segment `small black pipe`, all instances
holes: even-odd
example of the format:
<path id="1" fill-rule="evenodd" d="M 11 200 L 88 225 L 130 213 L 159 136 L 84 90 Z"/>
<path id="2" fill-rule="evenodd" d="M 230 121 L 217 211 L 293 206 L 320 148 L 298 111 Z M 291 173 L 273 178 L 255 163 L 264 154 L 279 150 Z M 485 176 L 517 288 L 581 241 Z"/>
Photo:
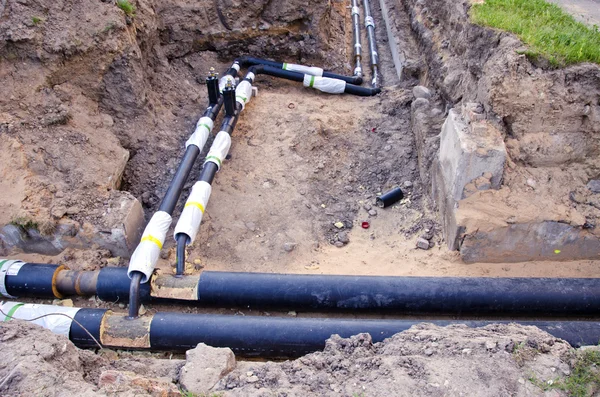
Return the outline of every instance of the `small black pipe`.
<path id="1" fill-rule="evenodd" d="M 280 62 L 267 60 L 258 58 L 250 57 L 243 57 L 238 59 L 239 64 L 244 67 L 248 66 L 261 65 L 267 66 L 285 71 L 283 68 L 284 63 Z M 323 71 L 323 77 L 333 78 L 345 81 L 352 84 L 360 85 L 363 81 L 362 76 L 347 76 L 327 71 Z M 277 76 L 278 77 L 286 78 L 287 77 Z"/>
<path id="2" fill-rule="evenodd" d="M 185 270 L 185 247 L 188 242 L 188 235 L 180 233 L 176 235 L 177 249 L 177 259 L 176 272 L 176 276 L 180 277 L 184 274 Z"/>
<path id="3" fill-rule="evenodd" d="M 55 293 L 53 286 L 55 274 L 59 266 L 57 265 L 49 265 L 33 263 L 25 263 L 17 269 L 15 268 L 18 264 L 13 265 L 13 274 L 16 270 L 16 275 L 5 275 L 5 284 L 7 293 L 16 297 L 58 298 Z"/>
<path id="4" fill-rule="evenodd" d="M 96 294 L 100 300 L 107 302 L 118 303 L 126 303 L 129 299 L 129 292 L 131 284 L 130 280 L 127 274 L 128 269 L 125 267 L 105 267 L 100 270 L 99 273 L 96 285 Z M 150 283 L 145 283 L 140 286 L 139 294 L 141 301 L 146 302 L 151 300 L 150 291 Z"/>
<path id="5" fill-rule="evenodd" d="M 163 211 L 172 214 L 174 210 L 182 190 L 193 167 L 194 163 L 200 152 L 199 148 L 195 145 L 189 145 L 186 149 L 185 153 L 177 170 L 163 198 L 159 207 L 159 211 Z"/>
<path id="6" fill-rule="evenodd" d="M 140 295 L 140 287 L 141 281 L 143 277 L 143 273 L 138 271 L 133 271 L 131 277 L 129 296 L 129 313 L 128 317 L 132 319 L 137 318 L 139 314 L 139 310 L 141 302 Z"/>
<path id="7" fill-rule="evenodd" d="M 212 184 L 213 181 L 216 174 L 218 170 L 218 165 L 212 162 L 208 162 L 203 165 L 203 168 L 201 174 L 199 178 L 199 181 L 203 181 Z"/>
<path id="8" fill-rule="evenodd" d="M 373 88 L 358 86 L 349 84 L 346 84 L 344 92 L 346 93 L 355 95 L 360 96 L 373 96 L 378 94 L 381 92 L 381 88 L 377 87 L 373 87 Z"/>
<path id="9" fill-rule="evenodd" d="M 376 202 L 377 206 L 381 208 L 385 208 L 392 205 L 400 200 L 404 197 L 402 190 L 398 187 L 393 189 L 376 198 Z"/>

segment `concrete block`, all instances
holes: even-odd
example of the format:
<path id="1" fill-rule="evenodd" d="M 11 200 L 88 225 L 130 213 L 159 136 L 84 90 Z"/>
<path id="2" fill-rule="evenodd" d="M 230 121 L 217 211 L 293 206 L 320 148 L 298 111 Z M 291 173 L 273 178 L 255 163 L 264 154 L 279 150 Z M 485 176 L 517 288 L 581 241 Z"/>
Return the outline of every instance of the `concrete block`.
<path id="1" fill-rule="evenodd" d="M 500 187 L 506 159 L 506 150 L 501 132 L 486 121 L 479 121 L 468 124 L 461 114 L 452 109 L 442 128 L 439 158 L 440 168 L 446 189 L 446 193 L 450 195 L 456 201 L 462 199 L 465 186 L 473 180 L 487 173 L 491 174 L 491 187 L 495 189 Z"/>
<path id="2" fill-rule="evenodd" d="M 560 261 L 587 259 L 600 259 L 600 238 L 587 230 L 561 222 L 545 221 L 546 222 L 510 224 L 505 227 L 499 227 L 487 230 L 478 230 L 471 234 L 464 235 L 460 248 L 460 252 L 464 261 L 468 263 L 484 262 L 495 263 L 535 261 L 543 261 L 547 260 Z"/>
<path id="3" fill-rule="evenodd" d="M 186 364 L 182 367 L 179 380 L 182 387 L 186 390 L 193 393 L 204 395 L 208 393 L 217 383 L 222 378 L 234 369 L 236 365 L 235 357 L 230 348 L 214 348 L 201 343 L 197 347 L 186 352 Z"/>

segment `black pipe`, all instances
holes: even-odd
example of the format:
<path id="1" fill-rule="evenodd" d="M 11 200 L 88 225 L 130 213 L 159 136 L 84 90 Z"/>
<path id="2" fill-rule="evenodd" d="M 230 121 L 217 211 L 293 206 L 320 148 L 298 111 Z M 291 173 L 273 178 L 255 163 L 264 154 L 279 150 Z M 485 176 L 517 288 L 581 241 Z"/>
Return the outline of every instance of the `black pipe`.
<path id="1" fill-rule="evenodd" d="M 140 290 L 141 281 L 144 275 L 141 271 L 133 271 L 131 275 L 130 287 L 129 294 L 129 318 L 133 319 L 138 317 L 139 313 L 140 304 L 141 304 L 140 294 L 139 290 Z"/>
<path id="2" fill-rule="evenodd" d="M 304 74 L 302 73 L 284 70 L 265 65 L 257 65 L 249 68 L 249 72 L 256 74 L 264 74 L 289 80 L 300 82 L 304 82 Z M 376 88 L 364 87 L 347 83 L 346 82 L 344 92 L 346 93 L 361 96 L 373 96 L 381 92 L 381 88 Z"/>
<path id="3" fill-rule="evenodd" d="M 244 67 L 249 66 L 262 65 L 286 71 L 282 68 L 284 68 L 284 63 L 280 62 L 274 61 L 251 57 L 243 57 L 238 59 L 239 64 Z M 353 76 L 348 76 L 342 75 L 324 70 L 322 76 L 336 79 L 341 80 L 353 84 L 360 85 L 363 81 L 362 76 L 357 75 Z"/>
<path id="4" fill-rule="evenodd" d="M 372 70 L 372 85 L 374 88 L 378 86 L 378 72 L 379 60 L 376 43 L 375 32 L 375 26 L 373 17 L 371 15 L 370 9 L 369 0 L 364 0 L 364 6 L 365 26 L 367 30 L 367 34 L 369 45 L 370 55 L 370 59 Z"/>
<path id="5" fill-rule="evenodd" d="M 189 145 L 186 149 L 185 153 L 177 170 L 162 200 L 158 210 L 172 214 L 174 210 L 182 190 L 194 164 L 200 152 L 199 148 L 195 145 Z"/>
<path id="6" fill-rule="evenodd" d="M 188 237 L 186 234 L 180 233 L 176 235 L 177 249 L 176 247 L 177 253 L 176 277 L 180 277 L 184 274 L 185 270 L 185 248 L 187 243 Z"/>
<path id="7" fill-rule="evenodd" d="M 33 263 L 25 263 L 17 269 L 14 268 L 20 264 L 13 265 L 11 273 L 5 276 L 5 284 L 7 293 L 12 296 L 19 297 L 58 298 L 63 297 L 55 290 L 54 283 L 56 272 L 59 268 L 59 265 L 49 265 Z"/>
<path id="8" fill-rule="evenodd" d="M 115 303 L 126 303 L 129 298 L 129 292 L 131 283 L 129 278 L 127 275 L 127 268 L 123 267 L 105 267 L 100 270 L 96 285 L 96 294 L 100 300 Z M 145 283 L 140 285 L 139 296 L 140 294 L 140 300 L 144 302 L 151 300 L 150 291 L 150 283 Z"/>
<path id="9" fill-rule="evenodd" d="M 385 208 L 392 205 L 400 200 L 404 197 L 402 190 L 398 187 L 397 187 L 385 193 L 379 197 L 377 197 L 376 202 L 377 206 L 381 208 Z"/>
<path id="10" fill-rule="evenodd" d="M 226 307 L 243 307 L 255 309 L 277 308 L 310 311 L 333 310 L 337 311 L 415 314 L 485 315 L 582 316 L 600 314 L 600 279 L 571 278 L 567 279 L 537 278 L 476 278 L 454 277 L 391 277 L 369 276 L 306 275 L 251 273 L 236 273 L 203 271 L 198 286 L 198 301 L 203 305 Z"/>
<path id="11" fill-rule="evenodd" d="M 466 321 L 444 320 L 354 320 L 340 319 L 264 317 L 256 316 L 232 316 L 201 314 L 157 313 L 151 318 L 149 332 L 149 349 L 154 350 L 183 351 L 194 348 L 201 342 L 214 347 L 229 347 L 237 354 L 245 356 L 280 357 L 293 357 L 324 349 L 325 341 L 335 333 L 345 338 L 362 333 L 370 333 L 373 342 L 380 342 L 415 325 L 425 322 L 440 326 L 446 326 L 452 324 L 463 324 L 473 328 L 501 323 L 506 324 L 511 322 L 505 321 Z M 575 347 L 586 345 L 596 345 L 600 336 L 600 323 L 579 321 L 524 321 L 517 324 L 536 327 L 566 341 Z M 81 309 L 75 317 L 99 341 L 104 333 L 112 331 L 101 328 L 101 319 L 106 309 Z M 71 340 L 79 347 L 93 347 L 91 338 L 73 321 L 70 334 Z M 127 335 L 128 322 L 120 323 L 124 329 L 115 330 L 121 335 Z M 111 346 L 130 349 L 124 336 L 121 343 L 126 346 Z M 139 324 L 133 323 L 135 319 L 131 323 L 132 329 L 139 329 Z"/>
<path id="12" fill-rule="evenodd" d="M 234 117 L 236 108 L 235 87 L 229 85 L 224 88 L 222 93 L 223 97 L 225 113 L 226 117 Z"/>
<path id="13" fill-rule="evenodd" d="M 73 317 L 75 321 L 71 325 L 69 336 L 70 340 L 79 348 L 94 348 L 98 347 L 96 343 L 89 335 L 86 330 L 99 342 L 101 339 L 100 331 L 103 318 L 108 309 L 97 309 L 81 308 Z"/>
<path id="14" fill-rule="evenodd" d="M 208 92 L 209 100 L 209 104 L 213 105 L 218 103 L 220 98 L 219 89 L 219 83 L 218 78 L 216 73 L 215 73 L 213 68 L 211 68 L 209 76 L 206 79 L 206 83 Z"/>

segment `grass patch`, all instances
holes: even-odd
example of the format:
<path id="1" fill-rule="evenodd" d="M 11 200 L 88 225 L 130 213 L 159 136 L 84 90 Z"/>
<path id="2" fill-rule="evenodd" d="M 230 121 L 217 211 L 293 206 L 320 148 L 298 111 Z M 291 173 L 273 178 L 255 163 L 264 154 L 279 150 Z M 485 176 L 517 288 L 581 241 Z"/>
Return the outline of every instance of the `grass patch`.
<path id="1" fill-rule="evenodd" d="M 545 391 L 553 389 L 557 389 L 567 392 L 569 396 L 578 397 L 586 397 L 595 395 L 600 389 L 600 351 L 585 350 L 579 353 L 571 375 L 563 379 L 556 379 L 550 382 L 542 382 L 533 377 L 528 378 L 531 382 Z"/>
<path id="2" fill-rule="evenodd" d="M 131 4 L 129 0 L 117 0 L 116 4 L 120 9 L 124 11 L 126 15 L 130 16 L 134 16 L 135 10 L 136 10 L 135 5 Z"/>
<path id="3" fill-rule="evenodd" d="M 42 19 L 40 17 L 34 16 L 32 18 L 32 22 L 35 26 L 36 25 L 42 21 Z"/>
<path id="4" fill-rule="evenodd" d="M 10 223 L 11 224 L 15 226 L 19 227 L 25 230 L 33 229 L 38 230 L 38 223 L 27 217 L 23 216 L 20 216 L 13 218 Z"/>
<path id="5" fill-rule="evenodd" d="M 597 26 L 590 27 L 577 21 L 559 7 L 544 0 L 485 0 L 485 3 L 473 5 L 470 12 L 472 20 L 477 24 L 500 29 L 514 33 L 530 48 L 525 54 L 532 59 L 540 57 L 547 59 L 551 65 L 556 67 L 583 62 L 600 63 L 600 32 Z"/>

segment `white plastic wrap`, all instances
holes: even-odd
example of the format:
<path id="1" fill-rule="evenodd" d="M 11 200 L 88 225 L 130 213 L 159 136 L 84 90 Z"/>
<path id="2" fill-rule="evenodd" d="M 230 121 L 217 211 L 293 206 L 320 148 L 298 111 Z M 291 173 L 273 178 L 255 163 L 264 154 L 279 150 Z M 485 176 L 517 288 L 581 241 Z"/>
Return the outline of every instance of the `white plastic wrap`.
<path id="1" fill-rule="evenodd" d="M 10 316 L 15 319 L 28 320 L 48 314 L 52 314 L 30 322 L 48 329 L 57 334 L 69 337 L 70 330 L 73 318 L 80 308 L 47 305 L 31 304 L 24 304 L 16 302 L 7 302 L 1 305 L 3 313 L 10 314 Z M 10 317 L 2 315 L 3 321 L 10 321 Z M 63 315 L 51 313 L 62 313 L 68 315 L 69 317 Z"/>
<path id="2" fill-rule="evenodd" d="M 370 26 L 374 28 L 375 26 L 374 19 L 370 16 L 369 16 L 365 18 L 365 27 L 368 28 Z"/>
<path id="3" fill-rule="evenodd" d="M 155 267 L 167 233 L 172 221 L 172 217 L 167 213 L 163 211 L 158 211 L 153 216 L 148 223 L 143 233 L 141 240 L 130 259 L 128 270 L 128 276 L 131 278 L 132 271 L 139 271 L 143 273 L 144 277 L 141 283 L 145 283 L 150 279 Z"/>
<path id="4" fill-rule="evenodd" d="M 195 239 L 197 234 L 206 208 L 210 197 L 212 188 L 210 184 L 204 181 L 200 181 L 195 183 L 182 211 L 174 231 L 174 237 L 181 233 L 188 236 L 188 244 L 192 243 Z"/>
<path id="5" fill-rule="evenodd" d="M 245 77 L 245 78 L 250 80 L 253 81 L 254 81 L 255 78 L 255 74 L 251 72 L 248 72 Z"/>
<path id="6" fill-rule="evenodd" d="M 231 67 L 232 68 L 234 68 L 238 73 L 240 70 L 240 65 L 236 62 L 234 62 Z"/>
<path id="7" fill-rule="evenodd" d="M 205 162 L 212 162 L 216 164 L 219 171 L 222 164 L 229 151 L 231 144 L 231 138 L 229 134 L 225 131 L 220 131 L 215 138 L 207 156 Z"/>
<path id="8" fill-rule="evenodd" d="M 252 94 L 252 85 L 249 81 L 245 80 L 240 82 L 236 88 L 236 101 L 242 105 L 242 110 L 244 109 L 246 104 L 250 101 Z"/>
<path id="9" fill-rule="evenodd" d="M 323 74 L 323 69 L 316 67 L 310 67 L 302 65 L 286 63 L 283 64 L 283 69 L 291 71 L 298 72 L 314 76 L 322 76 Z"/>
<path id="10" fill-rule="evenodd" d="M 5 283 L 6 279 L 5 279 L 7 275 L 17 275 L 19 270 L 25 263 L 21 261 L 17 260 L 12 260 L 0 259 L 0 296 L 8 298 L 16 298 L 8 294 Z"/>
<path id="11" fill-rule="evenodd" d="M 231 82 L 231 84 L 234 88 L 235 86 L 235 79 L 233 76 L 229 75 L 225 75 L 219 79 L 219 90 L 222 94 L 224 88 L 226 87 L 228 82 Z"/>
<path id="12" fill-rule="evenodd" d="M 190 145 L 196 145 L 201 152 L 206 142 L 209 135 L 212 130 L 214 124 L 213 120 L 209 117 L 201 117 L 197 123 L 196 128 L 194 132 L 186 142 L 186 148 Z"/>
<path id="13" fill-rule="evenodd" d="M 351 14 L 354 15 L 358 15 L 359 13 L 359 7 L 355 6 L 354 7 L 353 5 Z"/>
<path id="14" fill-rule="evenodd" d="M 324 77 L 305 75 L 304 78 L 303 85 L 306 87 L 311 87 L 327 93 L 335 94 L 339 94 L 344 93 L 346 82 L 342 80 Z"/>

